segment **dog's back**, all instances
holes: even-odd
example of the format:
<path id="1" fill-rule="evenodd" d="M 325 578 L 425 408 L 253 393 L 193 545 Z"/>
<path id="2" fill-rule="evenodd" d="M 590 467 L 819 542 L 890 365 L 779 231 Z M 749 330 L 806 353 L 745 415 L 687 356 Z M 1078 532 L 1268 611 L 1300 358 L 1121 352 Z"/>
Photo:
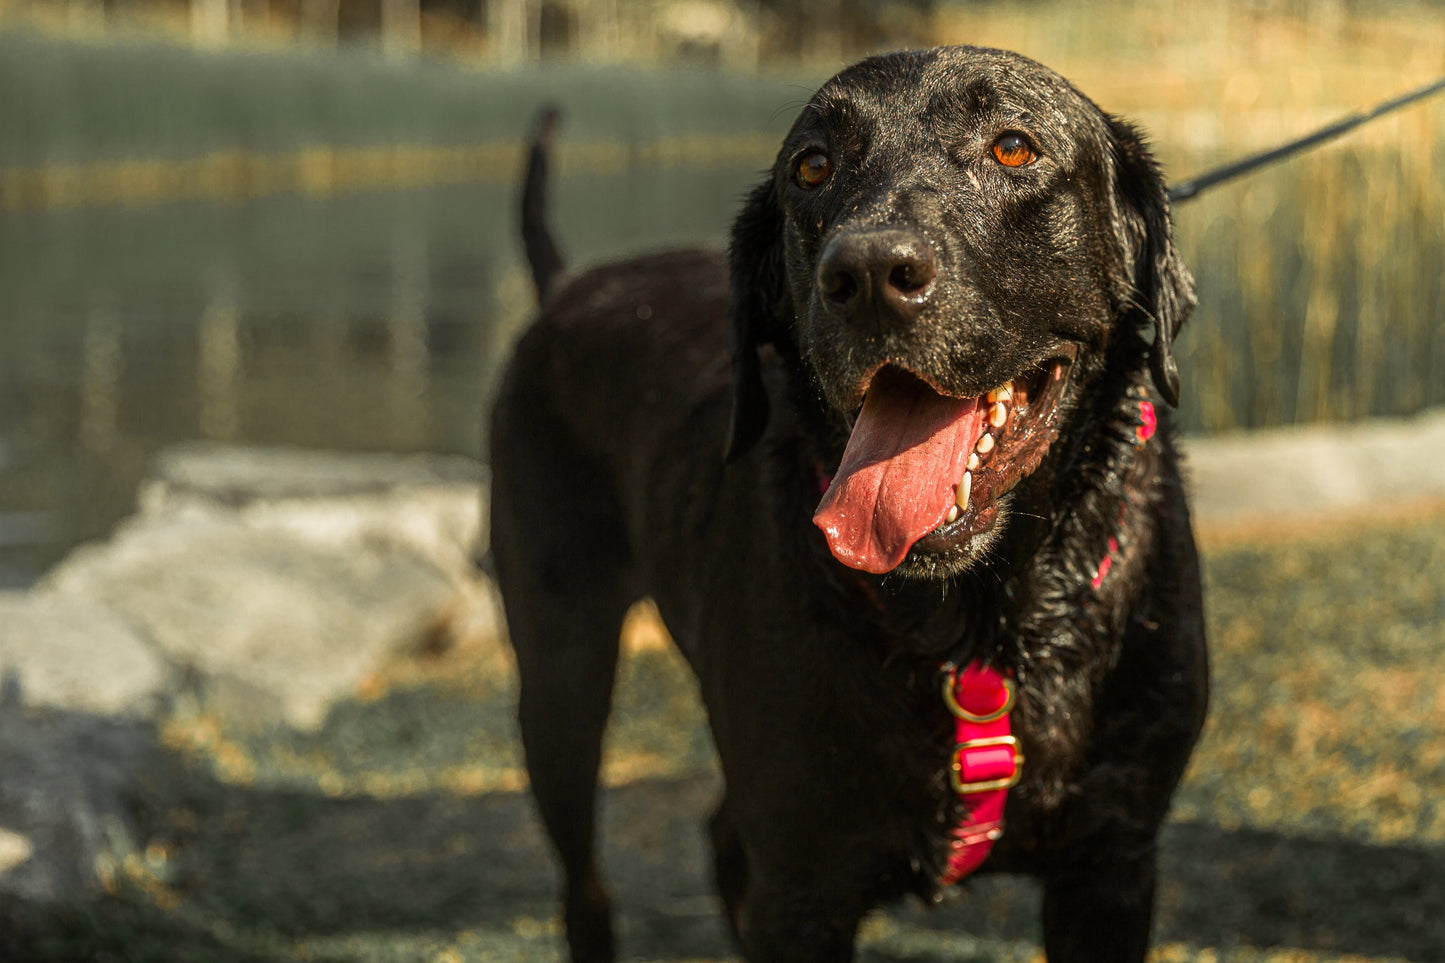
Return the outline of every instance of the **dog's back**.
<path id="1" fill-rule="evenodd" d="M 720 434 L 727 418 L 727 377 L 724 321 L 726 280 L 719 258 L 701 253 L 677 253 L 612 265 L 582 275 L 557 293 L 518 344 L 494 404 L 490 433 L 492 478 L 492 549 L 504 592 L 514 589 L 513 562 L 558 574 L 582 567 L 587 584 L 628 574 L 635 559 L 633 548 L 649 513 L 647 504 L 627 504 L 626 498 L 649 490 L 648 476 L 669 466 L 656 464 L 654 453 L 666 447 L 665 436 L 687 431 L 698 406 L 710 411 Z"/>

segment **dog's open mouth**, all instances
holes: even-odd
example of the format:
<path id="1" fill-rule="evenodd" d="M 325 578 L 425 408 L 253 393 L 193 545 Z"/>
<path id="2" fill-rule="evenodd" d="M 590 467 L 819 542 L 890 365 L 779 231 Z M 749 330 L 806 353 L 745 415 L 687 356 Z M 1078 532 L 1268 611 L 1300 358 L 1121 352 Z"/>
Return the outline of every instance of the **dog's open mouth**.
<path id="1" fill-rule="evenodd" d="M 999 500 L 1037 467 L 1057 434 L 1058 403 L 1068 380 L 1073 354 L 1058 356 L 978 397 L 955 398 L 942 395 L 908 371 L 891 366 L 881 369 L 870 383 L 838 469 L 813 517 L 837 559 L 850 567 L 878 574 L 893 571 L 911 551 L 939 556 L 961 548 L 990 529 L 999 519 Z"/>

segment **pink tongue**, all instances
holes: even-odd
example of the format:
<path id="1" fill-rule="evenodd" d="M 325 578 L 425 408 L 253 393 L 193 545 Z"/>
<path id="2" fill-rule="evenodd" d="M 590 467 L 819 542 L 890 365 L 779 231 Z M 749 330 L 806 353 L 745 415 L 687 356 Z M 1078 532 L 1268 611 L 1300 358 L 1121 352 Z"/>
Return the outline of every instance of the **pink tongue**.
<path id="1" fill-rule="evenodd" d="M 914 543 L 940 524 L 954 503 L 954 486 L 962 479 L 968 455 L 980 435 L 984 412 L 977 399 L 947 399 L 906 373 L 885 368 L 871 385 L 837 471 L 812 520 L 824 533 L 834 557 L 850 567 L 879 574 L 890 571 L 900 563 Z"/>

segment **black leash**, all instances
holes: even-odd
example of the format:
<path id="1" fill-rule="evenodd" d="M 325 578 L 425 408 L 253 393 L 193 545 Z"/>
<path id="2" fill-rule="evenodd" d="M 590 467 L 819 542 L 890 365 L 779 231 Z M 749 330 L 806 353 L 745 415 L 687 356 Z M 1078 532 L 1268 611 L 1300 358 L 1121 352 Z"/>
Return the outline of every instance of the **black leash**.
<path id="1" fill-rule="evenodd" d="M 1439 92 L 1445 89 L 1445 77 L 1427 85 L 1382 103 L 1370 110 L 1349 115 L 1299 139 L 1261 153 L 1228 164 L 1169 189 L 1168 196 L 1171 203 L 1179 203 L 1191 199 L 1203 191 L 1268 164 L 1337 137 L 1358 126 Z"/>

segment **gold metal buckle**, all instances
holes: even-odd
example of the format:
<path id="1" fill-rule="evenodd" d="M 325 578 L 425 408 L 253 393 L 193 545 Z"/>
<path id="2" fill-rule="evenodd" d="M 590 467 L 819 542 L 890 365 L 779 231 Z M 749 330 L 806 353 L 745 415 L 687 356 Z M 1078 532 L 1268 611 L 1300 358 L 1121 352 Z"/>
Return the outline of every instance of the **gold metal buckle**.
<path id="1" fill-rule="evenodd" d="M 963 708 L 958 702 L 955 691 L 958 670 L 957 666 L 950 664 L 944 678 L 943 689 L 943 699 L 950 712 L 955 716 L 968 722 L 978 724 L 996 721 L 1009 713 L 1015 704 L 1016 696 L 1015 684 L 1012 679 L 1005 677 L 1001 679 L 1006 693 L 1006 699 L 1000 708 L 988 714 L 976 715 Z"/>
<path id="2" fill-rule="evenodd" d="M 969 794 L 994 790 L 1011 788 L 1020 781 L 1025 757 L 1018 747 L 1017 739 L 1011 735 L 970 740 L 956 745 L 952 756 L 949 777 L 951 787 L 956 794 Z M 971 783 L 961 782 L 962 763 L 961 758 L 964 751 L 973 748 L 983 748 L 993 746 L 1009 746 L 1013 751 L 1014 773 L 1008 777 Z"/>

